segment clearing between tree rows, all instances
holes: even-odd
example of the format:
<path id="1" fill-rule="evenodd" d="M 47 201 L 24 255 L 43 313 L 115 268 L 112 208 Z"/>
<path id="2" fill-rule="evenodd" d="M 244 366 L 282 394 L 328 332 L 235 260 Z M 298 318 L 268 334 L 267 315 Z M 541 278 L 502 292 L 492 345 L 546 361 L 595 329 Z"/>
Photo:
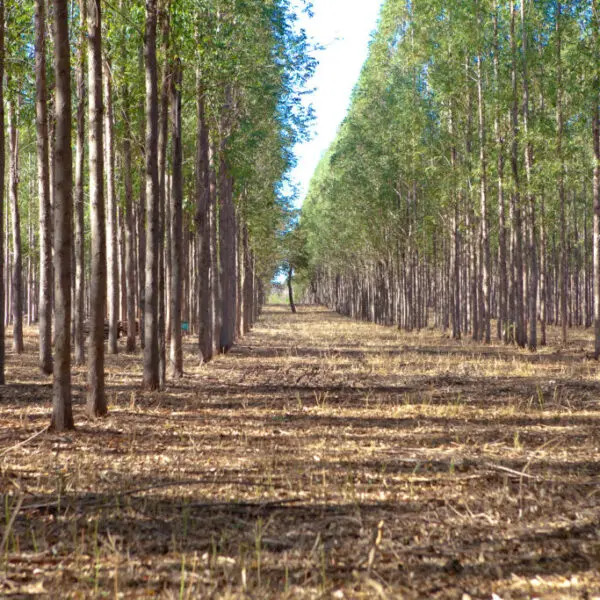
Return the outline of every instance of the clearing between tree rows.
<path id="1" fill-rule="evenodd" d="M 413 333 L 352 321 L 322 308 L 301 306 L 296 316 L 283 306 L 268 306 L 254 331 L 229 353 L 202 367 L 191 342 L 185 349 L 185 377 L 164 392 L 142 393 L 140 355 L 107 355 L 108 418 L 88 422 L 83 415 L 85 370 L 74 371 L 76 431 L 64 436 L 44 433 L 27 440 L 49 423 L 51 384 L 37 370 L 37 340 L 32 329 L 26 329 L 26 356 L 7 355 L 7 378 L 13 385 L 0 387 L 0 487 L 4 514 L 0 528 L 0 595 L 8 597 L 315 598 L 491 598 L 585 598 L 600 594 L 600 427 L 600 382 L 597 363 L 584 358 L 593 333 L 574 329 L 571 346 L 558 348 L 559 330 L 549 330 L 550 346 L 533 355 L 513 347 L 452 341 L 436 330 Z"/>

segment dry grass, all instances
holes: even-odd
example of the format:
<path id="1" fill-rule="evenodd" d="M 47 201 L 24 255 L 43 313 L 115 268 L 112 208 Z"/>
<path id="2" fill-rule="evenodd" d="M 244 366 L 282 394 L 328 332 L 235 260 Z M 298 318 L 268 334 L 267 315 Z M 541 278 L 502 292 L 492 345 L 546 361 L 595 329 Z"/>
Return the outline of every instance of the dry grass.
<path id="1" fill-rule="evenodd" d="M 0 596 L 71 598 L 95 597 L 228 598 L 491 598 L 590 598 L 600 595 L 600 384 L 598 364 L 584 359 L 591 342 L 589 332 L 578 332 L 569 348 L 549 347 L 534 355 L 511 348 L 454 342 L 433 331 L 411 334 L 351 321 L 321 309 L 302 307 L 294 317 L 282 307 L 270 307 L 253 333 L 229 354 L 203 367 L 188 347 L 185 380 L 156 395 L 140 392 L 140 357 L 123 354 L 108 359 L 109 418 L 87 422 L 83 410 L 84 372 L 75 373 L 77 431 L 63 436 L 46 433 L 15 447 L 49 422 L 50 384 L 37 373 L 34 331 L 28 332 L 26 356 L 9 355 L 8 380 L 16 384 L 0 388 L 0 488 L 3 513 L 0 522 Z"/>

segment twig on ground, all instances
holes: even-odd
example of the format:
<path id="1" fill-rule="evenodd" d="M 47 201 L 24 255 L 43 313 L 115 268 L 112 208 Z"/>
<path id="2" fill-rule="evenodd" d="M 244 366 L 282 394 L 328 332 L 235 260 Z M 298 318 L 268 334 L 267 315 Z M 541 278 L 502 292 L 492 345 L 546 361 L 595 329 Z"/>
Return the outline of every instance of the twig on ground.
<path id="1" fill-rule="evenodd" d="M 48 431 L 49 425 L 46 426 L 46 427 L 32 435 L 26 439 L 0 452 L 0 457 L 1 457 L 13 450 L 23 446 L 44 433 Z"/>

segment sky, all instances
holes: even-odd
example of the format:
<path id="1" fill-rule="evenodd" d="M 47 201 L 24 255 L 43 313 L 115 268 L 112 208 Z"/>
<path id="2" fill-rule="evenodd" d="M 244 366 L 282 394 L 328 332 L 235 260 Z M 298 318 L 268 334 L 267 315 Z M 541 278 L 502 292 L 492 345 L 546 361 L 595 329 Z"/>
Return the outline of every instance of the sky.
<path id="1" fill-rule="evenodd" d="M 299 187 L 298 205 L 301 205 L 306 195 L 311 178 L 322 156 L 335 138 L 339 125 L 346 115 L 352 91 L 357 81 L 363 64 L 367 57 L 371 33 L 375 30 L 382 0 L 313 0 L 313 18 L 302 15 L 299 25 L 304 28 L 311 39 L 325 49 L 316 53 L 319 64 L 308 86 L 316 89 L 309 99 L 313 106 L 316 118 L 313 126 L 311 140 L 295 148 L 298 161 L 297 167 L 292 171 L 292 179 Z"/>

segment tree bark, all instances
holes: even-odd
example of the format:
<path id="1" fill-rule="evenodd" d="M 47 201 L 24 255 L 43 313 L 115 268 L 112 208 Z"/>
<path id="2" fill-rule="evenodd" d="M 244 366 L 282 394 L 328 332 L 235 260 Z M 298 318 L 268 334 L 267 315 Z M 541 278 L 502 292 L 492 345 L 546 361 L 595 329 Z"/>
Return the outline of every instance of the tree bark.
<path id="1" fill-rule="evenodd" d="M 35 11 L 35 43 L 36 105 L 37 174 L 38 180 L 39 215 L 39 241 L 40 263 L 39 306 L 39 364 L 42 371 L 47 374 L 52 373 L 52 316 L 51 312 L 52 292 L 52 263 L 49 155 L 47 90 L 46 77 L 46 48 L 45 29 L 46 25 L 45 6 L 45 0 L 36 0 Z"/>
<path id="2" fill-rule="evenodd" d="M 562 5 L 560 1 L 556 3 L 557 65 L 557 87 L 556 110 L 557 132 L 557 155 L 559 163 L 558 186 L 560 221 L 560 254 L 559 285 L 562 343 L 566 345 L 568 337 L 567 333 L 568 319 L 568 291 L 567 268 L 568 257 L 566 239 L 565 191 L 564 178 L 564 161 L 562 145 L 563 130 L 562 87 L 562 42 L 561 37 L 562 33 L 560 23 L 561 19 Z"/>
<path id="3" fill-rule="evenodd" d="M 106 175 L 106 201 L 107 207 L 106 230 L 106 243 L 108 276 L 107 281 L 108 325 L 108 351 L 112 354 L 117 354 L 118 348 L 119 286 L 118 251 L 117 246 L 117 215 L 115 181 L 114 119 L 113 115 L 111 69 L 106 59 L 102 62 L 103 70 L 104 114 L 104 160 Z"/>
<path id="4" fill-rule="evenodd" d="M 4 114 L 4 72 L 5 50 L 4 42 L 5 38 L 4 0 L 0 0 L 0 318 L 2 321 L 0 323 L 0 385 L 5 385 L 5 347 L 4 316 L 4 304 L 5 300 L 4 279 L 5 274 L 4 269 L 5 252 L 4 241 L 4 221 L 3 217 L 4 213 L 4 201 L 5 157 L 5 137 Z"/>
<path id="5" fill-rule="evenodd" d="M 104 416 L 107 412 L 107 404 L 105 394 L 104 367 L 104 325 L 106 290 L 106 255 L 104 191 L 103 127 L 102 75 L 101 0 L 88 0 L 88 79 L 89 157 L 91 237 L 90 325 L 88 361 L 88 381 L 87 412 L 91 417 Z"/>
<path id="6" fill-rule="evenodd" d="M 58 431 L 74 428 L 71 401 L 71 340 L 70 335 L 71 313 L 72 220 L 73 214 L 72 179 L 71 116 L 70 50 L 69 41 L 67 0 L 54 0 L 55 39 L 56 121 L 55 164 L 54 169 L 54 235 L 55 305 L 55 325 L 52 427 Z"/>
<path id="7" fill-rule="evenodd" d="M 74 225 L 75 235 L 75 270 L 74 329 L 75 363 L 82 366 L 85 360 L 84 309 L 85 270 L 84 191 L 85 132 L 85 99 L 86 95 L 85 82 L 86 55 L 85 48 L 86 43 L 84 30 L 87 18 L 87 0 L 79 0 L 81 28 L 76 71 L 77 99 L 76 124 L 77 135 L 76 142 L 75 185 L 74 201 L 75 213 Z"/>
<path id="8" fill-rule="evenodd" d="M 199 349 L 204 362 L 208 362 L 212 358 L 213 352 L 214 315 L 213 306 L 211 227 L 211 209 L 210 160 L 209 132 L 205 112 L 205 92 L 203 86 L 201 72 L 198 68 L 196 76 L 197 116 L 198 125 L 196 143 L 196 223 L 199 239 L 199 250 L 198 295 L 199 299 L 198 332 Z"/>
<path id="9" fill-rule="evenodd" d="M 144 333 L 144 361 L 143 384 L 146 389 L 155 390 L 159 387 L 158 293 L 159 233 L 159 188 L 157 156 L 158 152 L 158 106 L 156 40 L 157 18 L 157 0 L 146 0 L 146 18 L 144 39 L 145 87 L 145 114 L 146 132 L 145 139 L 146 236 L 145 261 Z"/>
<path id="10" fill-rule="evenodd" d="M 600 84 L 600 47 L 599 43 L 600 31 L 600 17 L 597 0 L 592 0 L 593 31 L 595 82 L 594 88 L 595 92 L 593 99 L 593 125 L 592 129 L 594 152 L 593 191 L 593 268 L 594 324 L 595 338 L 594 355 L 596 359 L 600 358 L 600 97 L 598 92 Z"/>
<path id="11" fill-rule="evenodd" d="M 20 218 L 18 198 L 19 178 L 19 139 L 17 117 L 16 99 L 9 100 L 8 107 L 9 167 L 9 195 L 12 230 L 12 239 L 13 261 L 11 306 L 13 322 L 13 349 L 16 354 L 20 354 L 24 351 L 23 340 L 23 327 L 22 323 L 23 305 L 22 300 L 23 296 L 22 273 L 22 252 Z"/>
<path id="12" fill-rule="evenodd" d="M 170 252 L 171 272 L 171 292 L 170 296 L 171 308 L 170 326 L 171 324 L 170 351 L 171 375 L 176 378 L 181 377 L 183 373 L 182 332 L 181 328 L 182 280 L 181 266 L 182 258 L 182 218 L 183 188 L 181 110 L 181 93 L 182 77 L 181 64 L 176 64 L 173 73 L 171 88 L 171 116 L 172 138 L 172 177 L 171 208 L 170 212 L 171 242 Z"/>
<path id="13" fill-rule="evenodd" d="M 125 259 L 126 281 L 126 295 L 127 336 L 126 347 L 127 352 L 134 352 L 136 345 L 136 322 L 135 299 L 135 278 L 134 225 L 133 202 L 132 169 L 131 134 L 131 129 L 129 119 L 129 89 L 126 83 L 123 87 L 124 116 L 123 121 L 125 129 L 123 144 L 123 174 L 125 193 L 124 199 L 125 221 Z"/>
<path id="14" fill-rule="evenodd" d="M 287 280 L 288 293 L 290 308 L 292 313 L 296 315 L 297 311 L 294 301 L 292 280 L 293 274 L 293 268 L 291 265 L 288 267 Z"/>
<path id="15" fill-rule="evenodd" d="M 528 313 L 529 325 L 528 346 L 530 351 L 536 351 L 537 347 L 537 297 L 539 276 L 538 271 L 537 248 L 536 201 L 532 188 L 533 144 L 529 138 L 530 120 L 530 109 L 527 46 L 528 38 L 526 16 L 526 2 L 521 2 L 521 9 L 523 90 L 523 128 L 525 139 L 525 165 L 529 211 L 529 260 Z"/>
<path id="16" fill-rule="evenodd" d="M 489 232 L 489 221 L 487 203 L 487 166 L 485 116 L 484 107 L 482 71 L 481 63 L 482 58 L 480 53 L 477 62 L 478 108 L 481 177 L 480 184 L 480 222 L 482 246 L 482 274 L 483 310 L 481 327 L 485 343 L 491 343 L 491 328 L 490 324 L 491 312 L 490 296 L 491 292 L 491 262 Z"/>

